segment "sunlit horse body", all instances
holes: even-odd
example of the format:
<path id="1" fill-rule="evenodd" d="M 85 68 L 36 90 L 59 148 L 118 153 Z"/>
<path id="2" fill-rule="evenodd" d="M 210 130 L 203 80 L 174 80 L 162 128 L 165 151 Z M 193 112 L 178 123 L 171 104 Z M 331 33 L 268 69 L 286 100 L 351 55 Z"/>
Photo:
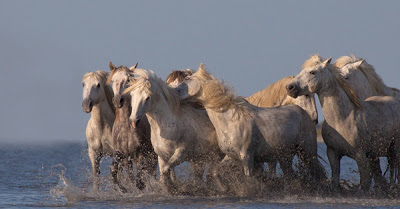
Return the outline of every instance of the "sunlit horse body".
<path id="1" fill-rule="evenodd" d="M 180 101 L 176 91 L 170 87 L 159 78 L 151 71 L 136 70 L 134 80 L 131 87 L 127 88 L 125 93 L 130 93 L 132 100 L 132 111 L 130 119 L 134 123 L 138 123 L 143 117 L 147 116 L 151 127 L 151 141 L 158 158 L 160 173 L 160 181 L 167 187 L 170 192 L 174 192 L 174 188 L 170 178 L 171 169 L 185 161 L 191 162 L 194 172 L 195 182 L 201 182 L 206 163 L 210 165 L 209 171 L 213 176 L 215 181 L 222 191 L 225 189 L 218 179 L 217 170 L 217 165 L 224 157 L 218 146 L 215 130 L 206 114 L 203 110 L 196 109 L 191 106 Z"/>
<path id="2" fill-rule="evenodd" d="M 130 95 L 122 95 L 122 92 L 126 89 L 129 78 L 134 71 L 137 65 L 130 68 L 123 66 L 117 68 L 110 62 L 110 68 L 111 72 L 108 78 L 107 84 L 112 84 L 112 88 L 114 93 L 113 102 L 116 108 L 116 116 L 112 131 L 112 135 L 114 143 L 113 161 L 110 168 L 114 183 L 120 187 L 121 191 L 126 192 L 126 188 L 122 186 L 117 174 L 120 163 L 122 162 L 127 172 L 132 180 L 136 180 L 136 185 L 139 189 L 143 189 L 145 185 L 143 181 L 143 173 L 156 177 L 157 165 L 157 157 L 151 144 L 150 137 L 150 125 L 146 117 L 138 123 L 136 127 L 132 127 L 129 118 L 131 111 L 131 99 Z M 134 176 L 132 165 L 134 163 L 136 170 L 136 178 Z"/>
<path id="3" fill-rule="evenodd" d="M 112 156 L 113 152 L 113 146 L 112 129 L 115 117 L 115 109 L 112 104 L 113 90 L 108 86 L 106 84 L 108 73 L 101 71 L 94 72 L 90 72 L 85 74 L 82 79 L 83 89 L 83 97 L 82 108 L 87 113 L 92 112 L 86 128 L 86 135 L 88 146 L 88 154 L 92 165 L 93 179 L 93 185 L 95 190 L 98 190 L 100 167 L 99 168 L 101 157 L 104 155 Z"/>
<path id="4" fill-rule="evenodd" d="M 253 176 L 253 166 L 266 161 L 271 158 L 277 159 L 280 163 L 285 175 L 293 175 L 292 162 L 294 155 L 300 150 L 309 175 L 315 180 L 321 179 L 324 174 L 323 169 L 317 158 L 317 147 L 316 132 L 314 124 L 309 115 L 303 109 L 296 105 L 289 105 L 272 108 L 262 108 L 251 105 L 242 98 L 234 95 L 231 90 L 210 75 L 201 65 L 196 73 L 184 80 L 184 82 L 177 87 L 181 99 L 188 99 L 200 102 L 205 108 L 211 121 L 216 129 L 218 139 L 218 143 L 222 151 L 232 159 L 242 162 L 244 172 L 246 176 Z"/>
<path id="5" fill-rule="evenodd" d="M 386 86 L 380 76 L 376 72 L 373 66 L 368 63 L 363 59 L 359 58 L 352 54 L 353 55 L 347 56 L 343 56 L 337 59 L 334 64 L 338 69 L 340 73 L 354 90 L 357 94 L 360 99 L 363 100 L 369 97 L 374 96 L 392 96 L 400 100 L 400 90 Z M 378 180 L 381 185 L 385 183 L 385 179 L 381 178 L 381 171 L 379 163 L 379 159 L 377 157 L 375 164 L 376 173 L 374 173 L 374 177 L 376 181 Z M 397 177 L 395 174 L 394 168 L 392 164 L 392 160 L 389 156 L 389 165 L 391 169 L 391 176 L 392 182 L 395 182 Z"/>
<path id="6" fill-rule="evenodd" d="M 288 94 L 294 97 L 301 95 L 313 93 L 317 94 L 321 103 L 325 119 L 322 128 L 322 135 L 327 147 L 327 154 L 332 170 L 333 183 L 335 188 L 339 188 L 340 160 L 343 156 L 348 156 L 352 158 L 357 162 L 360 174 L 360 181 L 361 187 L 365 190 L 369 189 L 375 163 L 373 163 L 374 159 L 381 156 L 388 156 L 391 149 L 398 150 L 397 146 L 400 139 L 400 101 L 388 96 L 380 97 L 376 96 L 368 98 L 364 101 L 359 99 L 355 92 L 341 75 L 339 71 L 334 65 L 330 64 L 331 59 L 324 60 L 318 55 L 313 55 L 310 59 L 305 62 L 303 66 L 303 70 L 288 84 L 287 88 Z M 395 155 L 396 160 L 398 156 L 397 151 Z"/>

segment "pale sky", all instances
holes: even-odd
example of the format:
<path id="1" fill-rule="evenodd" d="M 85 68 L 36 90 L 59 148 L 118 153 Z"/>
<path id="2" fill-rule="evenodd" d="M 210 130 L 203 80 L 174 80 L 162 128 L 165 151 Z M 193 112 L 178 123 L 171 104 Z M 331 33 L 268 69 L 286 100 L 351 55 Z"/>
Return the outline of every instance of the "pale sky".
<path id="1" fill-rule="evenodd" d="M 85 128 L 90 115 L 83 112 L 81 107 L 82 95 L 81 77 L 85 72 L 99 70 L 108 70 L 108 64 L 111 60 L 115 65 L 132 65 L 139 61 L 139 67 L 154 70 L 158 76 L 164 79 L 172 69 L 192 68 L 196 69 L 202 61 L 212 74 L 232 85 L 239 96 L 248 96 L 285 76 L 298 74 L 302 63 L 312 54 L 318 53 L 325 58 L 332 56 L 334 60 L 338 57 L 352 53 L 365 59 L 374 66 L 388 86 L 400 88 L 398 63 L 400 52 L 400 1 L 206 1 L 54 1 L 50 1 L 0 1 L 0 60 L 1 66 L 0 87 L 0 141 L 25 141 L 29 142 L 69 140 L 74 141 L 85 141 Z"/>

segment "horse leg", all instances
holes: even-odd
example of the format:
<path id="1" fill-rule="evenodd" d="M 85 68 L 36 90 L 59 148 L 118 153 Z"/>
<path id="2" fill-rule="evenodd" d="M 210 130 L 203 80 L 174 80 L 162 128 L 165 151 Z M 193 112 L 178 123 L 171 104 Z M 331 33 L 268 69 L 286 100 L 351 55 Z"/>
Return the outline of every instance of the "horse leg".
<path id="1" fill-rule="evenodd" d="M 293 162 L 293 158 L 291 157 L 284 157 L 286 158 L 281 158 L 281 160 L 279 160 L 280 165 L 285 177 L 291 179 L 295 176 L 294 171 L 292 166 Z"/>
<path id="2" fill-rule="evenodd" d="M 93 185 L 94 191 L 98 191 L 99 180 L 100 170 L 100 163 L 101 155 L 97 152 L 90 148 L 88 150 L 88 155 L 92 165 L 93 183 Z"/>
<path id="3" fill-rule="evenodd" d="M 121 192 L 125 193 L 127 192 L 126 188 L 124 188 L 121 184 L 119 180 L 120 179 L 118 174 L 120 169 L 119 170 L 121 158 L 122 156 L 118 153 L 114 153 L 113 156 L 113 160 L 111 165 L 110 168 L 111 176 L 112 174 L 113 183 L 118 186 Z"/>
<path id="4" fill-rule="evenodd" d="M 268 163 L 268 168 L 269 172 L 267 173 L 269 173 L 271 177 L 275 177 L 276 175 L 276 170 L 277 162 L 279 162 L 275 159 L 271 159 Z"/>
<path id="5" fill-rule="evenodd" d="M 246 155 L 242 155 L 244 156 L 242 160 L 244 171 L 245 176 L 250 177 L 251 177 L 255 174 L 253 174 L 254 170 L 254 157 L 247 154 Z"/>
<path id="6" fill-rule="evenodd" d="M 220 191 L 225 192 L 227 191 L 227 187 L 222 184 L 220 177 L 219 179 L 218 171 L 219 165 L 215 162 L 214 162 L 210 164 L 210 169 L 209 167 L 208 173 L 210 173 L 212 177 L 212 178 L 217 186 L 220 190 Z M 207 176 L 207 181 L 208 183 L 209 179 Z"/>
<path id="7" fill-rule="evenodd" d="M 145 167 L 144 162 L 145 164 L 143 157 L 141 156 L 139 156 L 139 158 L 136 164 L 137 164 L 136 169 L 137 174 L 136 175 L 136 186 L 139 190 L 143 190 L 145 187 L 145 183 L 143 181 L 143 176 Z"/>
<path id="8" fill-rule="evenodd" d="M 327 154 L 329 162 L 331 167 L 332 175 L 332 185 L 334 190 L 339 190 L 339 186 L 340 170 L 340 164 L 341 156 L 337 155 L 333 149 L 329 147 L 327 147 Z"/>
<path id="9" fill-rule="evenodd" d="M 365 153 L 361 152 L 357 152 L 355 155 L 355 159 L 358 165 L 358 167 L 360 175 L 360 183 L 361 187 L 364 191 L 368 191 L 370 187 L 371 183 L 372 175 L 369 162 L 367 158 L 366 157 Z"/>
<path id="10" fill-rule="evenodd" d="M 379 188 L 381 189 L 386 188 L 387 183 L 385 178 L 382 176 L 382 172 L 380 166 L 380 161 L 378 157 L 377 158 L 371 159 L 369 159 L 369 163 L 372 170 L 372 174 L 375 181 L 375 185 Z"/>
<path id="11" fill-rule="evenodd" d="M 175 183 L 176 183 L 176 176 L 175 171 L 172 167 L 171 169 L 170 176 L 172 182 Z"/>
<path id="12" fill-rule="evenodd" d="M 196 162 L 198 163 L 191 162 L 191 165 L 193 169 L 194 178 L 193 179 L 194 185 L 198 185 L 202 183 L 203 181 L 203 176 L 205 168 L 205 164 L 202 162 Z"/>

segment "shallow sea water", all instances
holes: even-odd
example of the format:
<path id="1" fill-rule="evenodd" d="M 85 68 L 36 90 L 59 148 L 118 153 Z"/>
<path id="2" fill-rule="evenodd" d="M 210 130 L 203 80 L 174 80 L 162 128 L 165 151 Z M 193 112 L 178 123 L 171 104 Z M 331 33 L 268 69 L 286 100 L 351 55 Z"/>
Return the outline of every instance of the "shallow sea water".
<path id="1" fill-rule="evenodd" d="M 144 191 L 139 191 L 133 186 L 129 188 L 131 192 L 127 194 L 120 193 L 112 189 L 112 185 L 110 181 L 109 166 L 111 162 L 110 158 L 105 158 L 101 165 L 101 183 L 100 192 L 93 192 L 91 182 L 91 168 L 87 153 L 87 147 L 86 143 L 63 142 L 48 144 L 26 144 L 21 143 L 9 144 L 0 143 L 0 208 L 38 208 L 47 207 L 70 208 L 199 208 L 207 207 L 212 208 L 330 208 L 334 207 L 353 208 L 369 208 L 373 207 L 384 208 L 400 208 L 400 199 L 376 195 L 359 196 L 355 195 L 336 195 L 322 194 L 304 195 L 294 192 L 277 195 L 256 195 L 222 195 L 204 196 L 180 195 L 172 196 L 167 194 L 163 188 L 155 181 L 150 182 Z M 344 157 L 341 162 L 341 178 L 348 182 L 356 184 L 359 180 L 355 162 L 349 158 Z M 191 176 L 191 170 L 189 164 L 185 163 L 176 168 L 178 179 L 183 182 L 188 182 Z M 319 153 L 323 158 L 322 163 L 330 174 L 325 151 L 325 145 L 321 143 L 319 147 Z M 290 186 L 286 185 L 286 190 L 290 191 Z M 384 160 L 380 163 L 385 166 Z"/>

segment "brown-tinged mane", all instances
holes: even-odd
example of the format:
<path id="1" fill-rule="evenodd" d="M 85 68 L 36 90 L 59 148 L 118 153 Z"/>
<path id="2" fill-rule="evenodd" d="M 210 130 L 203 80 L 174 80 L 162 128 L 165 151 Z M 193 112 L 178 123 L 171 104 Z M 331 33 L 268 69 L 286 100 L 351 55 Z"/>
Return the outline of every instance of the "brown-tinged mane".
<path id="1" fill-rule="evenodd" d="M 376 72 L 373 66 L 369 64 L 364 60 L 360 66 L 358 67 L 359 69 L 366 77 L 371 86 L 375 89 L 375 91 L 381 95 L 385 95 L 384 90 L 386 86 L 381 78 Z M 363 60 L 362 58 L 359 58 L 352 54 L 349 56 L 343 56 L 337 59 L 334 64 L 339 70 L 348 64 L 350 64 Z"/>
<path id="2" fill-rule="evenodd" d="M 224 83 L 219 81 L 212 76 L 204 69 L 203 65 L 201 65 L 196 73 L 192 75 L 193 79 L 197 79 L 202 80 L 202 85 L 201 94 L 203 98 L 200 101 L 205 108 L 209 108 L 217 112 L 224 112 L 230 109 L 234 109 L 237 116 L 240 116 L 249 112 L 247 110 L 250 105 L 246 100 L 241 97 L 236 96 L 232 88 Z"/>
<path id="3" fill-rule="evenodd" d="M 109 75 L 107 72 L 100 70 L 99 70 L 95 72 L 89 72 L 84 75 L 82 79 L 82 83 L 85 80 L 89 78 L 92 79 L 99 80 L 105 91 L 105 95 L 108 103 L 114 113 L 115 113 L 115 108 L 112 102 L 113 97 L 114 95 L 112 89 L 107 83 L 107 82 Z"/>
<path id="4" fill-rule="evenodd" d="M 339 71 L 335 65 L 328 63 L 326 67 L 331 72 L 335 79 L 345 92 L 346 94 L 349 98 L 352 103 L 359 109 L 363 109 L 363 108 L 360 102 L 356 93 L 348 83 L 341 75 Z M 317 65 L 321 65 L 324 61 L 322 57 L 317 54 L 311 56 L 308 60 L 306 60 L 302 67 L 303 69 L 316 67 Z"/>
<path id="5" fill-rule="evenodd" d="M 188 69 L 184 70 L 179 70 L 173 71 L 168 75 L 166 79 L 166 83 L 169 84 L 175 81 L 176 79 L 180 84 L 185 78 L 186 77 L 191 75 L 195 72 L 192 71 L 194 70 Z"/>
<path id="6" fill-rule="evenodd" d="M 246 98 L 245 99 L 250 103 L 256 106 L 263 107 L 274 107 L 284 105 L 284 103 L 288 96 L 287 97 L 286 85 L 295 77 L 293 76 L 290 76 L 283 78 L 276 82 L 268 86 L 262 90 L 257 92 L 250 96 Z"/>
<path id="7" fill-rule="evenodd" d="M 148 71 L 141 69 L 135 69 L 134 76 L 131 80 L 129 86 L 122 94 L 127 94 L 136 89 L 140 91 L 144 91 L 150 95 L 154 94 L 158 94 L 166 99 L 171 108 L 176 112 L 178 112 L 180 107 L 180 100 L 178 94 L 175 89 L 173 89 L 166 84 L 161 78 L 157 77 L 153 71 Z"/>

